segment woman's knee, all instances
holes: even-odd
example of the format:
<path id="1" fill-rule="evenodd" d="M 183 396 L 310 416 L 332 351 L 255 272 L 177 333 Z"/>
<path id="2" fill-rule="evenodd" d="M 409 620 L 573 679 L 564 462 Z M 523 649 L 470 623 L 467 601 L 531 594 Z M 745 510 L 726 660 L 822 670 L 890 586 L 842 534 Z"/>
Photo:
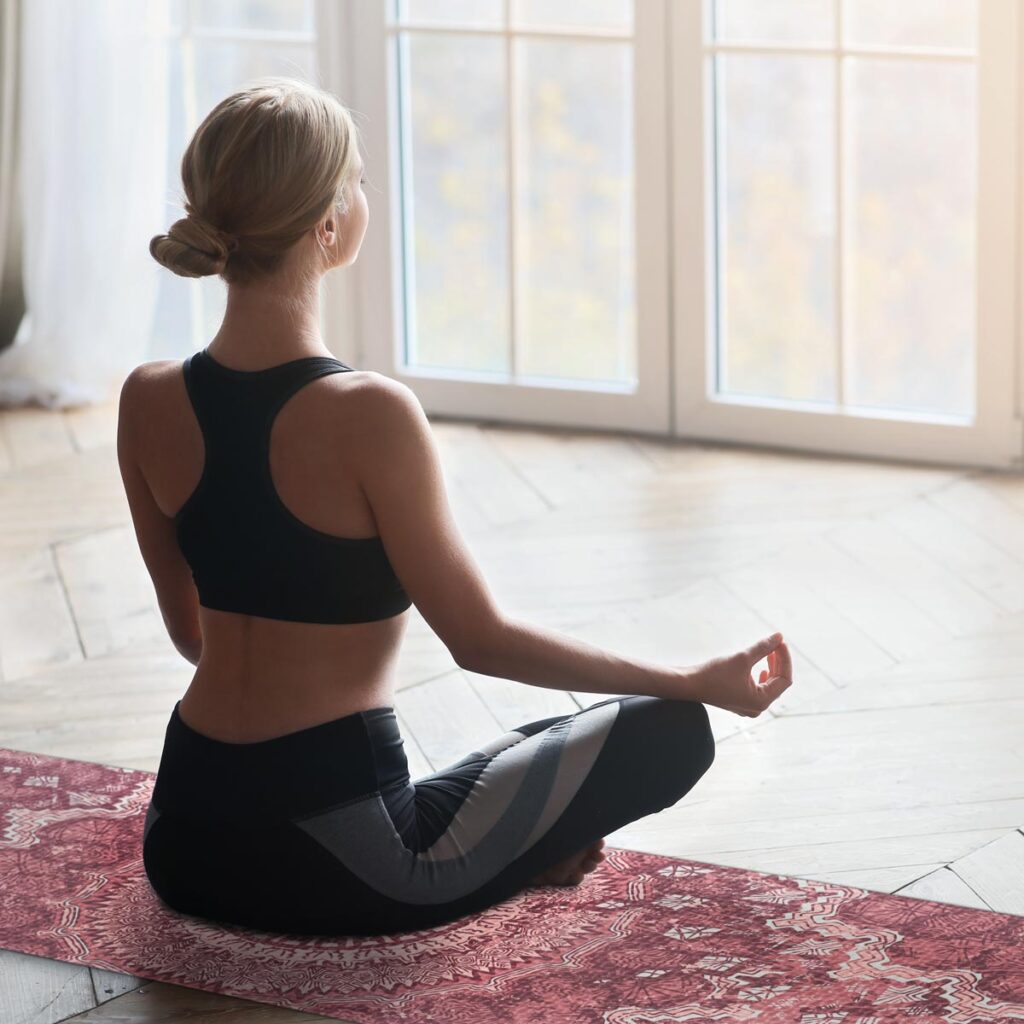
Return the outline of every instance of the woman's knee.
<path id="1" fill-rule="evenodd" d="M 681 769 L 684 780 L 689 779 L 691 785 L 709 769 L 715 758 L 716 745 L 707 710 L 703 704 L 697 701 L 644 697 L 642 705 L 638 705 L 637 711 L 643 720 L 642 727 L 644 737 L 652 746 L 656 745 L 669 763 Z"/>
<path id="2" fill-rule="evenodd" d="M 714 760 L 716 752 L 716 742 L 706 707 L 703 703 L 696 701 L 683 701 L 675 703 L 687 704 L 688 712 L 692 720 L 692 734 L 695 751 L 704 765 L 704 773 L 709 769 Z"/>

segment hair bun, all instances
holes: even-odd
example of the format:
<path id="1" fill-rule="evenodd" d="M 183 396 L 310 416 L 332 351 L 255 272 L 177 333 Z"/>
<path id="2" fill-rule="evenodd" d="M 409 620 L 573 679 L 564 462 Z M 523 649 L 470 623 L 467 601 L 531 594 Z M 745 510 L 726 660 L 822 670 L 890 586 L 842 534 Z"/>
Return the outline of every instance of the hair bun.
<path id="1" fill-rule="evenodd" d="M 218 229 L 193 211 L 189 211 L 186 217 L 176 222 L 172 227 L 169 233 L 172 237 L 176 237 L 183 243 L 216 258 L 226 260 L 229 254 L 237 250 L 239 245 L 237 237 L 229 232 Z"/>
<path id="2" fill-rule="evenodd" d="M 154 236 L 150 244 L 150 253 L 160 263 L 180 276 L 199 277 L 221 274 L 228 263 L 230 255 L 239 245 L 237 237 L 229 233 L 220 231 L 194 213 L 175 221 L 165 235 Z"/>

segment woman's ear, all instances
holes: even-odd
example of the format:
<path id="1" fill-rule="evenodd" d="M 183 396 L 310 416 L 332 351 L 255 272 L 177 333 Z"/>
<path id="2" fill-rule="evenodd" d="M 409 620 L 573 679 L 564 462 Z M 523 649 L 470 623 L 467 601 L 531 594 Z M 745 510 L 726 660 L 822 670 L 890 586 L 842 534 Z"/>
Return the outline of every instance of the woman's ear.
<path id="1" fill-rule="evenodd" d="M 329 213 L 318 225 L 316 229 L 316 235 L 320 248 L 327 253 L 337 254 L 340 242 L 339 229 L 339 219 L 335 213 Z"/>
<path id="2" fill-rule="evenodd" d="M 333 214 L 327 214 L 319 224 L 317 230 L 321 241 L 326 247 L 330 247 L 335 241 L 333 236 L 336 230 L 336 223 Z"/>

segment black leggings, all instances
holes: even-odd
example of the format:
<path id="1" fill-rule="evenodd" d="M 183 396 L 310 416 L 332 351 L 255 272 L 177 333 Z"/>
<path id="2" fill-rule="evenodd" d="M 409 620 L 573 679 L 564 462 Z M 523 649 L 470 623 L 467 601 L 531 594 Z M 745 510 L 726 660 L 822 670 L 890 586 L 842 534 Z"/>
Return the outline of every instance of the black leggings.
<path id="1" fill-rule="evenodd" d="M 379 935 L 431 927 L 486 908 L 519 893 L 538 874 L 626 824 L 678 802 L 714 762 L 715 744 L 704 705 L 698 702 L 634 695 L 607 699 L 574 713 L 527 723 L 491 741 L 444 770 L 411 781 L 394 709 L 374 708 L 265 741 L 238 744 L 214 740 L 187 726 L 174 705 L 144 830 L 143 864 L 154 891 L 171 909 L 212 920 L 264 930 L 314 935 Z"/>

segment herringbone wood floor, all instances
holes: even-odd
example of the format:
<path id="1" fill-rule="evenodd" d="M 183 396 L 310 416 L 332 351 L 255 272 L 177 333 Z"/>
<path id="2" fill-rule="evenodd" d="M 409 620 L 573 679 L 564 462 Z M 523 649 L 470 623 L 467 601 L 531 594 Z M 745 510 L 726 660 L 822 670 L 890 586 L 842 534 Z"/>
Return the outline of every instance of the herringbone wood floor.
<path id="1" fill-rule="evenodd" d="M 709 708 L 719 748 L 714 767 L 680 804 L 608 836 L 608 844 L 1024 914 L 1024 672 L 1024 480 L 1017 475 L 842 459 L 641 438 L 435 422 L 453 507 L 460 526 L 505 611 L 624 653 L 683 665 L 727 652 L 780 628 L 795 654 L 794 685 L 769 713 L 754 721 Z M 166 718 L 193 671 L 169 645 L 132 530 L 113 449 L 116 409 L 110 406 L 61 412 L 22 408 L 0 412 L 0 746 L 156 771 Z M 547 690 L 461 671 L 415 611 L 399 670 L 398 707 L 414 777 L 457 759 L 483 739 L 532 719 L 576 709 L 605 695 Z M 1 1024 L 176 1020 L 298 1021 L 309 1016 L 0 950 Z"/>

